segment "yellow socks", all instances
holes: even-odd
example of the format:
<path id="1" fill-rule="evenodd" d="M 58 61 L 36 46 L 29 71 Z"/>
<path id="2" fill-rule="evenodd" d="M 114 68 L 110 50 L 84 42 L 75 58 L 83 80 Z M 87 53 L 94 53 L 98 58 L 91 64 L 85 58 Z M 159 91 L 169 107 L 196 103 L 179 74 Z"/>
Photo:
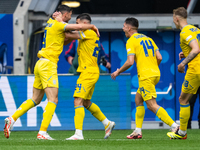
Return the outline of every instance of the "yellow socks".
<path id="1" fill-rule="evenodd" d="M 171 118 L 166 111 L 166 110 L 161 107 L 159 107 L 156 112 L 157 113 L 155 113 L 157 117 L 163 121 L 165 123 L 171 127 L 171 126 L 174 122 Z"/>
<path id="2" fill-rule="evenodd" d="M 185 104 L 180 104 L 180 110 L 179 114 L 180 124 L 180 130 L 185 131 L 187 130 L 187 127 L 188 121 L 190 117 L 190 104 L 184 105 Z"/>
<path id="3" fill-rule="evenodd" d="M 144 119 L 145 111 L 144 106 L 137 106 L 136 109 L 135 119 L 136 123 L 136 128 L 142 128 L 143 121 Z"/>
<path id="4" fill-rule="evenodd" d="M 13 120 L 15 121 L 21 116 L 27 112 L 28 110 L 37 105 L 32 99 L 27 99 L 29 100 L 24 101 L 14 114 L 12 116 Z"/>
<path id="5" fill-rule="evenodd" d="M 75 128 L 76 129 L 82 130 L 83 126 L 83 122 L 85 115 L 85 111 L 83 106 L 75 106 L 75 114 L 74 118 Z"/>
<path id="6" fill-rule="evenodd" d="M 41 124 L 40 131 L 47 131 L 47 129 L 50 123 L 54 113 L 57 105 L 56 104 L 52 102 L 48 102 L 45 108 L 43 115 L 43 119 Z"/>
<path id="7" fill-rule="evenodd" d="M 100 109 L 95 103 L 91 103 L 91 105 L 87 108 L 95 118 L 102 122 L 102 121 L 106 119 L 105 115 L 104 115 Z"/>

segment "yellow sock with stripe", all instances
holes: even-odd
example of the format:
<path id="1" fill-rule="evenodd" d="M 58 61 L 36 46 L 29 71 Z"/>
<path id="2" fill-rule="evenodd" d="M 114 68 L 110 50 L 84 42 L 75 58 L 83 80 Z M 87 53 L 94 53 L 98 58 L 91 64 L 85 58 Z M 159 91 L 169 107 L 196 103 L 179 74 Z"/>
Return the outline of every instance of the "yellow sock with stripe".
<path id="1" fill-rule="evenodd" d="M 45 108 L 43 115 L 43 119 L 41 124 L 40 131 L 47 131 L 47 129 L 51 121 L 57 105 L 53 102 L 48 102 Z"/>
<path id="2" fill-rule="evenodd" d="M 135 119 L 136 123 L 136 128 L 142 128 L 143 121 L 144 119 L 145 111 L 144 106 L 137 106 L 136 109 Z"/>
<path id="3" fill-rule="evenodd" d="M 83 122 L 85 115 L 85 111 L 83 106 L 75 106 L 75 114 L 74 118 L 75 128 L 76 129 L 82 130 L 83 126 Z"/>
<path id="4" fill-rule="evenodd" d="M 12 116 L 13 120 L 15 121 L 21 116 L 27 112 L 27 111 L 38 104 L 34 103 L 36 102 L 31 99 L 27 99 L 29 100 L 24 101 L 14 114 Z"/>
<path id="5" fill-rule="evenodd" d="M 102 122 L 102 121 L 106 119 L 106 117 L 102 112 L 98 106 L 94 103 L 91 103 L 91 105 L 87 107 L 87 110 L 89 110 L 93 116 L 97 119 Z"/>
<path id="6" fill-rule="evenodd" d="M 168 114 L 166 110 L 164 108 L 160 107 L 159 107 L 156 112 L 157 113 L 155 113 L 158 118 L 171 127 L 174 122 Z"/>
<path id="7" fill-rule="evenodd" d="M 184 105 L 185 104 L 180 104 L 180 110 L 179 114 L 180 124 L 180 130 L 185 131 L 187 130 L 188 121 L 190 117 L 190 104 Z"/>

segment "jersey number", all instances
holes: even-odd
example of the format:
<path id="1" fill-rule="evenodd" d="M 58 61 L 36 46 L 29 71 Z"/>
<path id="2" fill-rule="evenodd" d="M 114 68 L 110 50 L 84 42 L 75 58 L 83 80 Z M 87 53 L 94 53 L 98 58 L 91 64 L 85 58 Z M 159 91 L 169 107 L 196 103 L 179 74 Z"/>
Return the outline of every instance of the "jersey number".
<path id="1" fill-rule="evenodd" d="M 46 46 L 46 36 L 47 30 L 45 30 L 44 33 L 42 45 L 42 48 L 45 48 Z"/>
<path id="2" fill-rule="evenodd" d="M 92 56 L 97 57 L 98 55 L 98 53 L 97 53 L 99 50 L 100 44 L 98 40 L 97 39 L 95 43 L 98 44 L 98 47 L 96 47 L 95 46 L 94 51 Z"/>
<path id="3" fill-rule="evenodd" d="M 151 41 L 149 40 L 144 40 L 146 41 L 142 40 L 140 43 L 141 46 L 142 44 L 145 54 L 145 56 L 148 57 L 149 56 L 148 51 L 150 48 L 152 51 L 154 57 L 154 48 Z M 149 43 L 148 44 L 148 42 L 149 42 Z"/>
<path id="4" fill-rule="evenodd" d="M 200 34 L 197 34 L 197 39 L 200 43 Z"/>

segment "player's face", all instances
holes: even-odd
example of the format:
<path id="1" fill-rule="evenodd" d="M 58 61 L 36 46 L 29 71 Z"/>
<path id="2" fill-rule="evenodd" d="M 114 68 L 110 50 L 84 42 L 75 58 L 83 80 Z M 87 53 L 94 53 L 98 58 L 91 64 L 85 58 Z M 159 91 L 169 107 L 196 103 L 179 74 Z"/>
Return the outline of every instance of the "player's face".
<path id="1" fill-rule="evenodd" d="M 77 19 L 76 22 L 76 24 L 80 24 L 80 19 Z"/>
<path id="2" fill-rule="evenodd" d="M 129 37 L 129 25 L 128 25 L 125 23 L 124 22 L 123 28 L 122 28 L 125 33 L 125 35 L 128 39 Z"/>
<path id="3" fill-rule="evenodd" d="M 72 11 L 68 12 L 65 12 L 63 15 L 63 21 L 66 22 L 67 22 L 71 19 Z"/>
<path id="4" fill-rule="evenodd" d="M 177 29 L 179 29 L 178 17 L 174 14 L 173 15 L 173 21 Z"/>

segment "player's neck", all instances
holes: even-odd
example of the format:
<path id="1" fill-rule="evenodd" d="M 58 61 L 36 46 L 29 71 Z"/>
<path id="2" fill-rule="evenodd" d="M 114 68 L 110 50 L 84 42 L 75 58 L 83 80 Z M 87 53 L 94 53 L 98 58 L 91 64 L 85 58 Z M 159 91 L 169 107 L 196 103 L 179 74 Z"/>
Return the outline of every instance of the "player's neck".
<path id="1" fill-rule="evenodd" d="M 136 31 L 138 30 L 131 30 L 130 33 L 130 37 L 134 34 L 139 32 Z"/>
<path id="2" fill-rule="evenodd" d="M 184 20 L 180 22 L 180 30 L 181 30 L 187 25 L 188 25 L 187 21 L 185 20 Z"/>

